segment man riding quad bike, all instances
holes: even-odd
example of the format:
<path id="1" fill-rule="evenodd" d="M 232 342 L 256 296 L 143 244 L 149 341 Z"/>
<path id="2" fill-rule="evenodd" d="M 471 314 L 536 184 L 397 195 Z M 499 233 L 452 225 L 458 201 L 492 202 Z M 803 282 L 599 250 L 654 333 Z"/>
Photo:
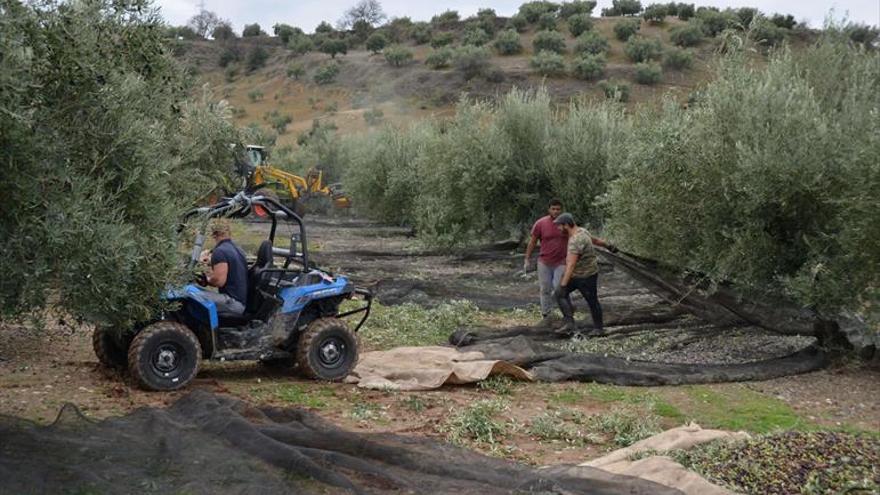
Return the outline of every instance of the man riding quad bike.
<path id="1" fill-rule="evenodd" d="M 209 222 L 218 217 L 244 218 L 258 208 L 271 218 L 270 232 L 256 252 L 256 261 L 248 267 L 247 298 L 244 314 L 238 315 L 220 314 L 203 289 L 193 283 L 169 289 L 164 296 L 170 308 L 153 320 L 123 331 L 100 327 L 95 330 L 93 341 L 96 354 L 103 365 L 114 368 L 126 368 L 140 386 L 149 390 L 175 390 L 185 386 L 197 375 L 201 359 L 224 360 L 256 360 L 264 362 L 286 362 L 296 366 L 305 376 L 321 380 L 340 381 L 350 373 L 358 360 L 358 341 L 356 333 L 369 316 L 372 300 L 369 290 L 354 287 L 346 277 L 334 275 L 316 268 L 309 261 L 306 233 L 302 218 L 273 198 L 255 194 L 240 193 L 211 206 L 192 209 L 184 215 L 180 231 L 192 220 L 201 219 L 187 268 L 192 273 L 201 255 Z M 355 298 L 364 302 L 356 308 L 340 313 L 340 305 L 345 300 Z M 363 314 L 352 330 L 342 319 L 358 313 Z M 282 226 L 289 227 L 290 236 L 286 239 L 275 237 Z"/>

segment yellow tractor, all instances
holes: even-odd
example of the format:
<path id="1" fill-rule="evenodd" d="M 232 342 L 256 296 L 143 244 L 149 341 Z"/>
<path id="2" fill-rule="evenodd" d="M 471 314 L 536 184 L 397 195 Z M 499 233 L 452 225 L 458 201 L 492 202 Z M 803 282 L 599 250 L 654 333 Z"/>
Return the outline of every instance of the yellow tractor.
<path id="1" fill-rule="evenodd" d="M 246 163 L 239 167 L 240 172 L 247 180 L 246 190 L 276 199 L 287 206 L 301 216 L 306 212 L 306 202 L 312 206 L 330 201 L 335 208 L 346 209 L 351 207 L 351 200 L 342 190 L 340 184 L 325 184 L 322 170 L 313 167 L 307 173 L 305 178 L 272 166 L 267 163 L 267 152 L 263 146 L 247 145 L 245 151 Z"/>

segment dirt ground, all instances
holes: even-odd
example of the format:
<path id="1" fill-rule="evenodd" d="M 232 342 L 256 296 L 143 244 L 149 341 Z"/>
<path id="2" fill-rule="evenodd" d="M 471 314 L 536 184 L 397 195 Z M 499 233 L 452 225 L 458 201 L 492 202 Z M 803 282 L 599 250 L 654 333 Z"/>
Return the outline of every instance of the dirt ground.
<path id="1" fill-rule="evenodd" d="M 230 394 L 255 403 L 305 407 L 344 427 L 362 431 L 377 431 L 446 438 L 452 436 L 452 417 L 483 400 L 497 405 L 497 419 L 501 429 L 498 441 L 467 443 L 481 451 L 534 464 L 586 461 L 614 447 L 612 439 L 592 437 L 581 421 L 567 421 L 570 430 L 557 438 L 539 433 L 535 420 L 539 417 L 577 418 L 611 414 L 623 408 L 658 418 L 661 427 L 672 427 L 694 419 L 703 426 L 764 432 L 780 428 L 812 429 L 821 427 L 872 432 L 880 431 L 880 373 L 853 362 L 837 363 L 825 370 L 809 374 L 753 383 L 651 388 L 601 386 L 581 383 L 544 384 L 495 382 L 484 386 L 447 387 L 433 392 L 364 391 L 351 385 L 316 383 L 255 363 L 205 363 L 191 388 Z M 453 255 L 432 253 L 409 236 L 407 231 L 350 218 L 312 217 L 308 218 L 313 256 L 320 265 L 351 276 L 357 283 L 374 287 L 385 304 L 407 301 L 432 305 L 450 299 L 470 299 L 480 307 L 480 323 L 491 325 L 537 322 L 536 281 L 515 274 L 522 258 L 512 250 L 479 250 Z M 0 413 L 50 423 L 64 403 L 75 403 L 88 417 L 99 418 L 122 414 L 139 407 L 167 405 L 186 392 L 148 393 L 133 387 L 124 377 L 101 369 L 91 349 L 91 328 L 49 315 L 41 329 L 29 324 L 0 324 Z M 659 300 L 626 276 L 606 268 L 600 283 L 600 297 L 610 321 L 635 308 L 663 306 Z M 243 225 L 234 233 L 248 253 L 254 253 L 264 224 Z M 686 315 L 677 315 L 660 329 L 669 333 L 679 325 L 689 328 Z M 741 359 L 749 359 L 749 338 L 734 339 Z M 779 353 L 804 343 L 781 341 Z M 676 354 L 668 349 L 658 355 L 673 360 Z M 369 323 L 361 332 L 371 332 Z"/>

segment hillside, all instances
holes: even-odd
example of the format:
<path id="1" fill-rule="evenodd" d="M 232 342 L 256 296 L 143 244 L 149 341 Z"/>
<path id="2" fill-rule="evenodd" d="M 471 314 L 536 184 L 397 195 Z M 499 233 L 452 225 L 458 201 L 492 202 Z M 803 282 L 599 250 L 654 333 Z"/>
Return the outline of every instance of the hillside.
<path id="1" fill-rule="evenodd" d="M 462 72 L 454 68 L 432 69 L 424 61 L 434 50 L 428 43 L 417 44 L 410 39 L 401 44 L 412 51 L 413 59 L 399 67 L 389 65 L 382 53 L 374 54 L 359 44 L 332 59 L 326 53 L 314 52 L 298 55 L 285 46 L 278 37 L 265 36 L 238 38 L 228 41 L 197 41 L 181 42 L 182 59 L 206 82 L 235 108 L 235 121 L 239 125 L 255 124 L 269 128 L 267 113 L 275 111 L 282 116 L 289 115 L 292 121 L 276 141 L 280 145 L 295 145 L 297 135 L 311 127 L 314 120 L 333 123 L 344 133 L 361 131 L 369 127 L 363 113 L 376 109 L 381 110 L 383 122 L 402 123 L 434 114 L 449 114 L 462 93 L 475 97 L 491 97 L 505 93 L 512 87 L 546 86 L 554 100 L 563 103 L 575 97 L 604 98 L 601 80 L 622 80 L 630 86 L 629 107 L 658 100 L 669 92 L 682 101 L 711 76 L 721 39 L 708 37 L 690 50 L 694 55 L 691 68 L 679 70 L 664 68 L 660 81 L 652 86 L 635 82 L 636 66 L 624 52 L 625 43 L 614 36 L 614 26 L 625 18 L 619 17 L 593 18 L 593 29 L 608 41 L 607 62 L 603 75 L 592 81 L 577 79 L 569 72 L 553 77 L 544 77 L 529 65 L 535 53 L 532 44 L 538 28 L 531 24 L 520 33 L 521 53 L 504 57 L 491 48 L 488 75 L 466 79 Z M 661 23 L 640 22 L 639 37 L 661 40 L 664 51 L 676 49 L 669 36 L 672 30 L 687 23 L 674 17 L 668 17 Z M 264 66 L 248 74 L 244 68 L 246 55 L 257 46 L 267 49 L 268 58 Z M 575 52 L 576 39 L 570 34 L 564 21 L 558 21 L 557 31 L 565 37 L 566 49 L 563 55 L 567 69 L 578 56 Z M 340 70 L 334 83 L 317 85 L 312 79 L 321 66 L 330 62 L 337 63 Z M 241 59 L 224 69 L 217 63 L 227 50 Z M 466 28 L 464 20 L 443 31 L 453 33 L 457 44 Z M 300 63 L 305 72 L 296 79 L 288 76 L 288 66 Z M 789 35 L 790 43 L 801 43 L 807 32 Z M 504 26 L 508 19 L 497 18 L 498 26 Z"/>

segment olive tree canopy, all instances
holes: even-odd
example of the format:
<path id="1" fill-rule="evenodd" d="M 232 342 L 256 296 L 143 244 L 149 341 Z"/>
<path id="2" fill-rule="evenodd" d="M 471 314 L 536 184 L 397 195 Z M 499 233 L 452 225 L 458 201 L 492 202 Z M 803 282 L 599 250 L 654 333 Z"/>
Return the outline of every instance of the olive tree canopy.
<path id="1" fill-rule="evenodd" d="M 162 19 L 146 0 L 114 1 L 106 0 L 54 1 L 23 3 L 16 0 L 0 0 L 0 153 L 0 246 L 0 317 L 30 315 L 49 305 L 82 319 L 101 324 L 123 325 L 149 317 L 159 305 L 159 295 L 178 265 L 174 228 L 181 209 L 209 190 L 231 162 L 229 143 L 235 142 L 236 132 L 224 103 L 212 103 L 208 93 L 191 100 L 193 89 L 185 71 L 173 60 L 163 38 Z"/>

